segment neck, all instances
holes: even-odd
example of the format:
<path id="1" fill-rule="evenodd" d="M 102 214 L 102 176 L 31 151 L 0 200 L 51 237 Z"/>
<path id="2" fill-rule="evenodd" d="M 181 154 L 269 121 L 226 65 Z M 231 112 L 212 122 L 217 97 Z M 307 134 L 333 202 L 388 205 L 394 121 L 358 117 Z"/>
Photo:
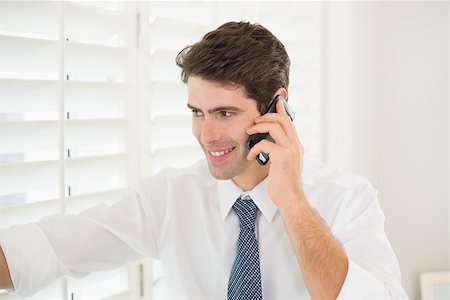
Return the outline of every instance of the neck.
<path id="1" fill-rule="evenodd" d="M 233 182 L 243 191 L 247 191 L 251 190 L 258 184 L 264 180 L 268 175 L 269 170 L 270 162 L 263 166 L 259 165 L 255 160 L 255 165 L 248 169 L 242 173 L 232 178 Z"/>

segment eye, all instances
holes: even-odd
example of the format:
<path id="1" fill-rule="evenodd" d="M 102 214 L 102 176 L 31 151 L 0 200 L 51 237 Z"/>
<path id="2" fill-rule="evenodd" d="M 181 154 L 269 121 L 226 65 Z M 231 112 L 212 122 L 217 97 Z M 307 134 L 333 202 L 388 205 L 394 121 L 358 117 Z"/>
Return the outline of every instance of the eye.
<path id="1" fill-rule="evenodd" d="M 227 118 L 228 118 L 234 115 L 234 113 L 229 111 L 221 111 L 220 114 L 222 117 Z"/>
<path id="2" fill-rule="evenodd" d="M 192 109 L 192 113 L 193 117 L 199 117 L 203 116 L 203 113 L 202 112 L 198 110 Z"/>

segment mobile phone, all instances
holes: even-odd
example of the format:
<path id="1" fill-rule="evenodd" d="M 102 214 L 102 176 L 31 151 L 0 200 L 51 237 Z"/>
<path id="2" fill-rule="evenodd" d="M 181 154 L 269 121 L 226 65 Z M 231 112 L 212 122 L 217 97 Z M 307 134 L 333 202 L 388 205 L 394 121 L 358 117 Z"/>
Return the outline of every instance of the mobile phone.
<path id="1" fill-rule="evenodd" d="M 274 99 L 272 99 L 266 112 L 264 113 L 276 113 L 276 105 L 278 101 L 282 101 L 285 109 L 292 122 L 295 116 L 293 111 L 286 101 L 281 95 L 277 95 Z M 267 133 L 257 133 L 250 136 L 247 142 L 247 146 L 249 150 L 255 145 L 262 140 L 265 139 L 271 142 L 275 143 L 272 137 Z M 266 153 L 260 153 L 256 158 L 256 159 L 260 165 L 266 165 L 269 160 L 269 155 Z"/>

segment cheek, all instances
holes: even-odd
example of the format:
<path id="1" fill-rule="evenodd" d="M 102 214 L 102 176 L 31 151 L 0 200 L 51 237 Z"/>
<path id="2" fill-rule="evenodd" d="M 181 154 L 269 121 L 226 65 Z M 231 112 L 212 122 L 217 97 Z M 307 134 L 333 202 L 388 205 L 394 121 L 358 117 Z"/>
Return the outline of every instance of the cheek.
<path id="1" fill-rule="evenodd" d="M 243 143 L 247 141 L 249 137 L 245 131 L 247 127 L 244 127 L 242 125 L 235 127 L 231 127 L 227 128 L 227 132 L 229 137 L 230 137 L 234 140 L 240 143 Z"/>
<path id="2" fill-rule="evenodd" d="M 245 146 L 247 143 L 248 138 L 249 140 L 249 135 L 248 135 L 244 132 L 241 137 L 241 142 L 244 143 L 245 143 Z M 248 147 L 244 147 L 246 148 Z"/>

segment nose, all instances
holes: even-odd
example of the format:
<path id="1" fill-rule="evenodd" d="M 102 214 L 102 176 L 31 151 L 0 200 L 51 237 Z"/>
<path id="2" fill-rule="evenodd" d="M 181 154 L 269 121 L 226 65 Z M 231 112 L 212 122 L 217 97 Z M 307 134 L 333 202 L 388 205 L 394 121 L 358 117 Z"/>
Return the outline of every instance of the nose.
<path id="1" fill-rule="evenodd" d="M 221 136 L 221 130 L 219 124 L 212 119 L 206 118 L 205 119 L 203 123 L 201 134 L 201 141 L 203 145 L 208 145 L 220 140 Z"/>

